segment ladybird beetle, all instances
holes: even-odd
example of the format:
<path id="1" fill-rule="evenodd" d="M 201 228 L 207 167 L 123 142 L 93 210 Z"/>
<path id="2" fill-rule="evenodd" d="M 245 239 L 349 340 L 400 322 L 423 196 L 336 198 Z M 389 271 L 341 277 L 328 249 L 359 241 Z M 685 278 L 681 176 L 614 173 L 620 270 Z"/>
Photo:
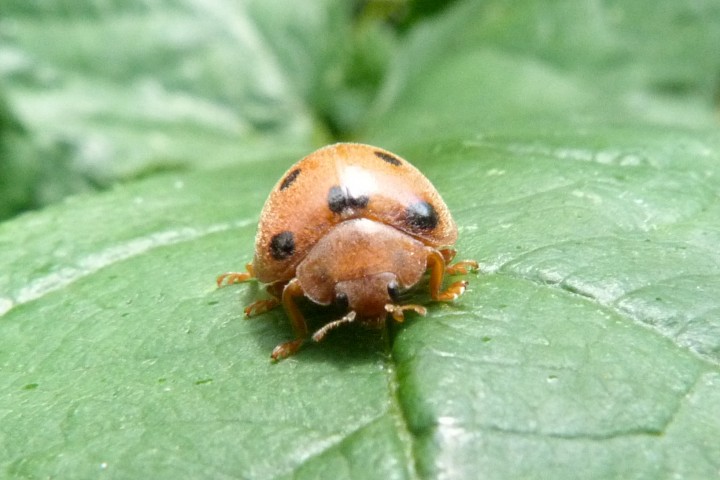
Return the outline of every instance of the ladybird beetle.
<path id="1" fill-rule="evenodd" d="M 339 143 L 319 149 L 293 165 L 275 185 L 261 212 L 255 243 L 254 260 L 246 266 L 247 272 L 229 272 L 217 277 L 218 286 L 240 282 L 255 278 L 266 285 L 271 298 L 254 302 L 245 309 L 247 317 L 265 312 L 282 304 L 292 324 L 296 339 L 277 345 L 270 356 L 276 360 L 295 354 L 308 336 L 308 325 L 297 304 L 298 297 L 305 296 L 318 305 L 338 304 L 348 314 L 325 325 L 312 335 L 312 340 L 319 341 L 332 329 L 353 322 L 372 327 L 382 327 L 388 314 L 398 322 L 404 321 L 404 311 L 411 310 L 425 316 L 426 308 L 415 304 L 398 304 L 400 294 L 418 283 L 426 271 L 430 272 L 429 287 L 431 298 L 436 301 L 453 301 L 465 292 L 467 281 L 456 281 L 442 291 L 443 275 L 465 274 L 478 268 L 477 262 L 468 260 L 449 265 L 456 252 L 450 247 L 457 240 L 457 228 L 445 203 L 428 179 L 407 161 L 383 149 L 363 144 Z"/>

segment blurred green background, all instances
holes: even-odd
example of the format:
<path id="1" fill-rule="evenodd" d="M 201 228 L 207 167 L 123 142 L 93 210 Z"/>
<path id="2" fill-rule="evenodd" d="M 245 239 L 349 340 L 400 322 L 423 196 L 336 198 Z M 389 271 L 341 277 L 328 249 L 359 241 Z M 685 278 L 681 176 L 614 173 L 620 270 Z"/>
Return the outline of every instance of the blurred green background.
<path id="1" fill-rule="evenodd" d="M 238 0 L 0 0 L 0 329 L 0 477 L 7 478 L 654 478 L 720 479 L 720 131 L 720 3 L 715 0 L 432 1 Z M 263 293 L 255 283 L 215 289 L 214 276 L 250 260 L 258 214 L 271 187 L 293 162 L 322 145 L 343 139 L 382 145 L 416 164 L 439 189 L 459 225 L 459 256 L 478 259 L 482 268 L 463 297 L 452 305 L 429 304 L 429 316 L 390 325 L 384 335 L 348 327 L 276 365 L 267 360 L 272 347 L 292 335 L 281 309 L 244 322 L 242 307 Z M 311 327 L 333 319 L 330 313 L 307 305 Z M 415 300 L 427 302 L 422 284 Z"/>
<path id="2" fill-rule="evenodd" d="M 105 189 L 115 183 L 129 181 L 164 171 L 205 168 L 242 161 L 248 152 L 290 150 L 292 145 L 314 146 L 352 137 L 360 130 L 379 91 L 399 39 L 414 24 L 446 8 L 451 2 L 365 1 L 343 2 L 313 1 L 301 6 L 286 2 L 57 2 L 47 3 L 2 0 L 0 44 L 0 219 L 52 203 L 75 193 Z"/>
<path id="3" fill-rule="evenodd" d="M 314 1 L 298 6 L 282 2 L 64 2 L 2 1 L 0 42 L 0 219 L 52 203 L 74 193 L 108 188 L 111 184 L 170 170 L 205 168 L 242 161 L 261 151 L 318 146 L 331 141 L 360 138 L 376 112 L 389 108 L 403 75 L 423 74 L 440 56 L 487 48 L 507 59 L 524 57 L 528 68 L 545 65 L 574 78 L 585 77 L 596 86 L 600 98 L 609 91 L 638 115 L 662 117 L 682 125 L 706 120 L 718 97 L 717 6 L 715 1 L 696 1 L 685 4 L 642 2 L 480 2 L 451 41 L 442 46 L 420 39 L 450 6 L 464 8 L 451 1 L 390 0 L 342 2 Z M 410 66 L 402 48 L 414 37 L 416 48 L 428 50 Z M 575 95 L 569 86 L 556 84 L 542 96 Z M 574 111 L 577 105 L 560 102 L 560 114 Z M 477 88 L 483 88 L 483 76 L 478 71 Z M 667 101 L 657 106 L 656 97 Z"/>

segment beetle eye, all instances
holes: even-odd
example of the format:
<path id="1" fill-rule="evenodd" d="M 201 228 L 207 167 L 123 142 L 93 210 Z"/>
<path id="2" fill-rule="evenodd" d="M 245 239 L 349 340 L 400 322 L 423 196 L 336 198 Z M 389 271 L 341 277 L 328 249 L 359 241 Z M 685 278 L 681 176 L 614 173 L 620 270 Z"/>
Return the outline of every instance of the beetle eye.
<path id="1" fill-rule="evenodd" d="M 344 293 L 344 292 L 340 292 L 336 294 L 335 299 L 335 303 L 339 308 L 343 309 L 347 309 L 349 306 L 349 302 L 347 294 Z"/>
<path id="2" fill-rule="evenodd" d="M 398 302 L 400 298 L 400 291 L 398 283 L 394 280 L 389 283 L 388 282 L 387 288 L 389 296 L 394 302 Z"/>

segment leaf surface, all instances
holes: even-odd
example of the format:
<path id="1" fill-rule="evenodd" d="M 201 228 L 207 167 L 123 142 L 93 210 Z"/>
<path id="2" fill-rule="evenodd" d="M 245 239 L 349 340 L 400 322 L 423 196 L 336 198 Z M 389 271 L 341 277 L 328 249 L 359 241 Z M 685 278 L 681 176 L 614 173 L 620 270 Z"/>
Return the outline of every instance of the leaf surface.
<path id="1" fill-rule="evenodd" d="M 310 131 L 276 152 L 262 148 L 239 164 L 162 173 L 97 194 L 82 195 L 0 225 L 0 367 L 2 371 L 0 461 L 6 477 L 139 478 L 715 478 L 720 470 L 720 273 L 719 142 L 703 70 L 672 92 L 657 89 L 655 79 L 676 75 L 685 61 L 680 51 L 660 66 L 645 41 L 670 43 L 679 32 L 660 34 L 667 15 L 648 15 L 635 43 L 627 41 L 627 29 L 642 12 L 606 4 L 602 14 L 623 16 L 610 32 L 587 30 L 580 14 L 504 7 L 504 2 L 464 2 L 410 29 L 357 139 L 389 148 L 417 165 L 442 193 L 460 227 L 459 256 L 478 259 L 482 268 L 465 295 L 454 304 L 430 304 L 427 318 L 411 318 L 383 333 L 351 328 L 334 330 L 322 344 L 310 344 L 294 357 L 273 365 L 267 357 L 274 346 L 292 336 L 285 314 L 279 309 L 248 321 L 241 308 L 264 293 L 255 283 L 215 289 L 214 277 L 224 270 L 241 269 L 251 257 L 257 217 L 268 191 L 291 163 L 307 152 Z M 588 40 L 558 58 L 556 43 L 534 38 L 551 19 L 554 33 Z M 707 46 L 716 33 L 703 18 L 678 15 L 707 33 L 698 45 Z M 332 313 L 304 304 L 313 327 L 334 318 Z M 610 58 L 643 69 L 643 80 L 600 60 Z M 503 32 L 511 25 L 537 25 L 538 31 L 512 27 L 515 37 Z M 420 287 L 415 300 L 428 301 Z"/>

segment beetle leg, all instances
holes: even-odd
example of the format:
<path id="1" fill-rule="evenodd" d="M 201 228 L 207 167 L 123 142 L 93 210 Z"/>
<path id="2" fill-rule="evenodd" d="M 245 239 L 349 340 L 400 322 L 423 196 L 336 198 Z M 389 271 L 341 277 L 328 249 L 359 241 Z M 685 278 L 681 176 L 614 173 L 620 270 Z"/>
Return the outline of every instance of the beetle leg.
<path id="1" fill-rule="evenodd" d="M 258 300 L 247 306 L 244 310 L 246 317 L 252 316 L 267 312 L 280 304 L 280 297 L 285 283 L 277 282 L 272 284 L 267 285 L 266 290 L 274 298 Z M 255 278 L 254 269 L 252 263 L 247 263 L 246 268 L 247 272 L 229 272 L 221 274 L 217 277 L 216 282 L 218 287 L 244 282 Z"/>
<path id="2" fill-rule="evenodd" d="M 246 317 L 262 314 L 280 305 L 281 301 L 282 292 L 287 283 L 288 282 L 278 282 L 266 285 L 266 290 L 273 298 L 258 300 L 247 306 L 244 310 Z"/>
<path id="3" fill-rule="evenodd" d="M 429 286 L 431 298 L 436 301 L 452 301 L 456 299 L 465 292 L 468 282 L 463 280 L 452 283 L 448 288 L 443 291 L 441 289 L 446 268 L 445 260 L 443 255 L 439 250 L 428 248 L 427 265 L 430 272 L 430 277 Z"/>
<path id="4" fill-rule="evenodd" d="M 453 260 L 457 253 L 458 252 L 454 249 L 450 248 L 446 248 L 438 250 L 441 255 L 442 255 L 444 260 L 446 264 L 448 264 Z"/>
<path id="5" fill-rule="evenodd" d="M 246 317 L 249 317 L 261 314 L 273 309 L 279 305 L 281 301 L 276 298 L 272 298 L 270 299 L 264 299 L 258 300 L 252 303 L 245 308 L 244 311 Z"/>
<path id="6" fill-rule="evenodd" d="M 451 265 L 450 262 L 455 258 L 457 251 L 450 248 L 446 248 L 438 250 L 442 256 L 446 264 L 445 273 L 449 275 L 464 275 L 479 268 L 477 261 L 473 260 L 464 260 Z"/>
<path id="7" fill-rule="evenodd" d="M 276 282 L 267 285 L 266 290 L 271 296 L 277 299 L 281 299 L 283 291 L 288 282 Z"/>
<path id="8" fill-rule="evenodd" d="M 255 277 L 253 266 L 250 262 L 246 266 L 247 272 L 227 272 L 222 274 L 217 277 L 216 281 L 218 288 L 224 285 L 230 285 L 236 283 L 240 283 L 251 279 Z"/>
<path id="9" fill-rule="evenodd" d="M 467 274 L 472 271 L 477 271 L 479 267 L 478 262 L 474 260 L 464 260 L 454 264 L 446 266 L 445 273 L 449 275 L 463 275 Z"/>
<path id="10" fill-rule="evenodd" d="M 402 305 L 386 304 L 385 306 L 385 310 L 392 315 L 393 319 L 397 322 L 400 323 L 404 321 L 404 310 L 412 310 L 422 316 L 426 316 L 427 310 L 425 307 L 419 305 L 413 304 Z"/>
<path id="11" fill-rule="evenodd" d="M 282 303 L 288 316 L 289 316 L 296 338 L 290 341 L 282 343 L 274 348 L 271 354 L 271 358 L 276 361 L 287 357 L 297 352 L 305 340 L 308 334 L 308 327 L 303 315 L 296 303 L 295 298 L 304 296 L 304 292 L 298 280 L 294 278 L 287 283 L 282 292 Z"/>
<path id="12" fill-rule="evenodd" d="M 256 300 L 245 308 L 245 316 L 250 317 L 254 315 L 258 315 L 266 312 L 280 305 L 280 300 L 282 297 L 282 292 L 288 282 L 274 282 L 265 287 L 265 289 L 273 297 L 266 300 Z"/>
<path id="13" fill-rule="evenodd" d="M 312 335 L 312 339 L 316 342 L 323 340 L 326 335 L 329 331 L 338 327 L 342 325 L 351 323 L 355 321 L 357 315 L 355 311 L 350 311 L 347 315 L 337 320 L 331 322 L 325 325 L 319 329 Z"/>

